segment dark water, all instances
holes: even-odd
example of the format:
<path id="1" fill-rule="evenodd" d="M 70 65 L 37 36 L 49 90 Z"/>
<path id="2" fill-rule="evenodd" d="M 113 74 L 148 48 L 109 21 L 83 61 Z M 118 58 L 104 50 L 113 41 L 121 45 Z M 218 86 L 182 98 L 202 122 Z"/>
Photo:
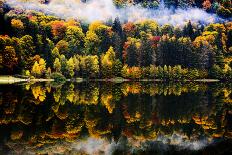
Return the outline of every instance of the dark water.
<path id="1" fill-rule="evenodd" d="M 59 86 L 51 83 L 9 85 L 0 85 L 0 154 L 76 154 L 165 154 L 232 154 L 232 85 L 229 83 L 220 83 L 208 84 L 190 83 L 180 84 L 144 83 L 129 82 L 125 83 L 103 83 L 69 83 Z"/>

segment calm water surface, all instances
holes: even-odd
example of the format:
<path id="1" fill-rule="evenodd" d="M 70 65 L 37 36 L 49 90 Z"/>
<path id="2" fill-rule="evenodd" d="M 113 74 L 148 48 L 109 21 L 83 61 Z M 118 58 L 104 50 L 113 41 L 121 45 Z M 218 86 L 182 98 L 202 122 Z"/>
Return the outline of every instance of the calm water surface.
<path id="1" fill-rule="evenodd" d="M 23 84 L 13 85 L 0 85 L 0 154 L 21 154 L 25 155 L 30 154 L 117 154 L 213 154 L 232 154 L 232 84 L 228 83 L 215 83 L 211 84 L 189 83 L 182 84 L 178 83 L 171 83 L 167 84 L 157 83 L 141 83 L 137 82 L 115 83 L 105 83 L 107 82 L 95 83 L 67 83 L 63 85 L 59 85 L 52 83 Z"/>

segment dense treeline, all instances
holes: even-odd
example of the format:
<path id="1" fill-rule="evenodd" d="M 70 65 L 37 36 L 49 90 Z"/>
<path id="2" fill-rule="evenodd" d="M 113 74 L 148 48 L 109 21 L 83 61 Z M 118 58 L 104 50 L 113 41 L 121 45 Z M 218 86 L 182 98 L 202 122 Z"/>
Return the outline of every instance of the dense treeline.
<path id="1" fill-rule="evenodd" d="M 167 24 L 162 26 L 151 20 L 145 20 L 134 23 L 129 22 L 122 24 L 118 18 L 113 21 L 109 21 L 105 23 L 98 21 L 88 24 L 76 21 L 71 19 L 66 21 L 34 11 L 8 10 L 1 8 L 1 18 L 2 23 L 0 26 L 0 74 L 21 74 L 36 77 L 52 77 L 64 75 L 69 78 L 77 77 L 92 78 L 112 78 L 116 77 L 133 78 L 185 79 L 210 78 L 231 79 L 232 75 L 231 67 L 232 55 L 232 22 L 228 22 L 223 24 L 212 24 L 205 26 L 189 22 L 183 27 L 175 27 Z"/>

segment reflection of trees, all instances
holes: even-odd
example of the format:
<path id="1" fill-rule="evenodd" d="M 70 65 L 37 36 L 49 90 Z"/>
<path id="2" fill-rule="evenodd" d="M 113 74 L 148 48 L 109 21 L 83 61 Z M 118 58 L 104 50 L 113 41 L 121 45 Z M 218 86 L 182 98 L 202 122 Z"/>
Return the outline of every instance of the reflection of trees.
<path id="1" fill-rule="evenodd" d="M 46 99 L 46 89 L 42 88 L 41 85 L 35 85 L 37 86 L 32 86 L 31 88 L 33 96 L 34 94 L 35 99 L 37 99 L 42 102 Z"/>
<path id="2" fill-rule="evenodd" d="M 85 120 L 86 128 L 87 128 L 90 135 L 94 137 L 100 137 L 105 135 L 110 134 L 112 127 L 111 123 L 112 121 L 109 116 L 108 110 L 101 106 L 89 106 L 85 112 Z"/>
<path id="3" fill-rule="evenodd" d="M 24 90 L 12 91 L 13 87 L 2 91 L 0 98 L 2 103 L 0 106 L 0 124 L 4 124 L 11 126 L 10 130 L 5 130 L 10 134 L 5 134 L 7 141 L 18 143 L 20 141 L 29 142 L 31 146 L 39 147 L 57 144 L 60 140 L 68 142 L 72 141 L 76 139 L 81 139 L 84 135 L 88 135 L 92 137 L 112 139 L 118 140 L 122 136 L 131 139 L 130 143 L 137 145 L 137 143 L 155 139 L 161 136 L 167 137 L 177 133 L 186 139 L 191 140 L 196 140 L 202 136 L 210 138 L 231 137 L 231 116 L 231 106 L 229 101 L 231 96 L 230 85 L 209 85 L 199 84 L 195 85 L 190 83 L 185 85 L 138 83 L 130 83 L 114 84 L 82 83 L 77 85 L 69 84 L 59 87 L 50 88 L 50 85 L 33 85 Z M 43 96 L 42 100 L 39 96 Z"/>
<path id="4" fill-rule="evenodd" d="M 182 94 L 183 93 L 195 92 L 202 91 L 206 91 L 207 87 L 207 85 L 202 83 L 203 84 L 185 83 L 187 84 L 175 83 L 147 83 L 133 82 L 129 82 L 127 83 L 123 83 L 121 86 L 122 93 L 126 96 L 129 93 L 135 94 L 146 93 L 151 95 L 152 96 L 157 95 L 161 95 L 161 94 L 165 96 L 169 95 L 173 95 L 178 96 Z"/>
<path id="5" fill-rule="evenodd" d="M 191 117 L 194 113 L 195 112 L 200 112 L 202 104 L 204 107 L 206 103 L 207 105 L 208 103 L 207 99 L 204 99 L 208 96 L 205 96 L 204 92 L 200 92 L 198 93 L 187 93 L 183 94 L 180 96 L 176 96 L 172 95 L 166 96 L 161 95 L 157 97 L 157 106 L 158 110 L 157 110 L 159 118 L 163 120 L 162 123 L 163 124 L 168 124 L 174 122 L 172 121 L 177 121 L 181 123 L 187 123 L 191 121 Z"/>

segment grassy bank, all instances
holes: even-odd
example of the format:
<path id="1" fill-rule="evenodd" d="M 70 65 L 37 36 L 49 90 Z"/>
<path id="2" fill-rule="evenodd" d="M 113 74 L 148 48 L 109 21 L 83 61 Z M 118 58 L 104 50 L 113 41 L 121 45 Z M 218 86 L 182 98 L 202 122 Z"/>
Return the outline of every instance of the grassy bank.
<path id="1" fill-rule="evenodd" d="M 22 78 L 20 78 L 12 76 L 0 76 L 0 84 L 11 84 L 15 83 L 28 82 L 47 82 L 54 81 L 54 79 L 43 79 L 45 78 L 38 79 Z"/>
<path id="2" fill-rule="evenodd" d="M 12 76 L 0 76 L 0 84 L 9 84 L 23 82 L 28 82 L 28 79 L 17 78 Z"/>

